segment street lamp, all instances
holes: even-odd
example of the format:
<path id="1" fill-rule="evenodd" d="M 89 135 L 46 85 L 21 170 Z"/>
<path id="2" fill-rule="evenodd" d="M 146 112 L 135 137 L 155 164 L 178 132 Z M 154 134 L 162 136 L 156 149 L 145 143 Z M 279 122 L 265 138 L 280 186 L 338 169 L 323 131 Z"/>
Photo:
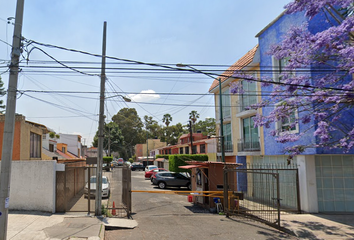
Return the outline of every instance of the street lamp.
<path id="1" fill-rule="evenodd" d="M 131 102 L 131 99 L 127 97 L 120 94 L 115 95 L 104 98 L 107 99 L 119 96 L 126 102 Z"/>
<path id="2" fill-rule="evenodd" d="M 225 163 L 225 151 L 224 140 L 223 125 L 223 121 L 222 102 L 222 92 L 221 79 L 216 77 L 212 76 L 212 74 L 201 71 L 189 65 L 188 65 L 180 63 L 175 65 L 177 66 L 175 67 L 181 68 L 185 68 L 187 67 L 193 70 L 193 72 L 203 74 L 219 82 L 219 99 L 220 105 L 219 103 L 220 119 L 220 131 L 221 149 L 221 154 L 222 162 Z"/>

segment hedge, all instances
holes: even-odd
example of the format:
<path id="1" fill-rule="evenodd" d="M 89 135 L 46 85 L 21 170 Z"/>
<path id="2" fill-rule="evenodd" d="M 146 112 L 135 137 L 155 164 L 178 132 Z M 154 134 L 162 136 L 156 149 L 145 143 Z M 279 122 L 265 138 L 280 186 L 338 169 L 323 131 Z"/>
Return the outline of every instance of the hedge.
<path id="1" fill-rule="evenodd" d="M 189 165 L 185 162 L 188 161 L 208 161 L 208 156 L 204 154 L 179 154 L 175 155 L 168 155 L 169 157 L 169 170 L 173 172 L 184 172 L 188 170 L 184 169 L 179 168 L 179 166 L 182 166 Z"/>
<path id="2" fill-rule="evenodd" d="M 108 156 L 107 157 L 103 157 L 103 162 L 109 164 L 111 161 L 112 163 L 113 157 L 109 156 Z"/>

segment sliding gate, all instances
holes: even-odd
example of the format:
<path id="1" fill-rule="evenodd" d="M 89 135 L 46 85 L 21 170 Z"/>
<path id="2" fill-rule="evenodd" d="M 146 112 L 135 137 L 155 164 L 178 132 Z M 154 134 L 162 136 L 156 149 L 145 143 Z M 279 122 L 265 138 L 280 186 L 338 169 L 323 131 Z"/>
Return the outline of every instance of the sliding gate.
<path id="1" fill-rule="evenodd" d="M 225 211 L 228 216 L 235 216 L 240 215 L 252 217 L 276 227 L 281 227 L 280 222 L 281 214 L 288 213 L 301 213 L 298 178 L 298 173 L 297 169 L 224 169 L 225 178 L 227 191 L 224 191 L 224 205 Z"/>

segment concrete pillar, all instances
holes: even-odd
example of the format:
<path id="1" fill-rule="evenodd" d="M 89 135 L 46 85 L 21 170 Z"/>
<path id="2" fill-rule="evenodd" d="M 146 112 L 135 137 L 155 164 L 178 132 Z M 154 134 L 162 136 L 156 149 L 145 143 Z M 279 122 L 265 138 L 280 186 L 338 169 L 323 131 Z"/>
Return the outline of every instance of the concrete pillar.
<path id="1" fill-rule="evenodd" d="M 317 189 L 316 180 L 315 159 L 315 155 L 301 155 L 297 157 L 297 161 L 299 172 L 300 197 L 301 205 L 301 209 L 306 212 L 311 213 L 318 213 L 318 206 Z"/>

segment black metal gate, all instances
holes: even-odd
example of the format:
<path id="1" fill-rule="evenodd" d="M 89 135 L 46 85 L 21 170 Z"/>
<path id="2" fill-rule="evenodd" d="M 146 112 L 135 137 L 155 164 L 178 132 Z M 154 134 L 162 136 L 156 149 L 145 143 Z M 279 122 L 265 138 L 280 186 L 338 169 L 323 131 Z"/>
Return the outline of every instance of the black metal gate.
<path id="1" fill-rule="evenodd" d="M 227 191 L 224 191 L 224 203 L 225 213 L 230 216 L 234 216 L 238 215 L 249 216 L 257 219 L 273 226 L 280 227 L 280 218 L 283 213 L 301 213 L 298 178 L 298 169 L 224 169 L 225 178 L 226 184 L 225 184 Z"/>

